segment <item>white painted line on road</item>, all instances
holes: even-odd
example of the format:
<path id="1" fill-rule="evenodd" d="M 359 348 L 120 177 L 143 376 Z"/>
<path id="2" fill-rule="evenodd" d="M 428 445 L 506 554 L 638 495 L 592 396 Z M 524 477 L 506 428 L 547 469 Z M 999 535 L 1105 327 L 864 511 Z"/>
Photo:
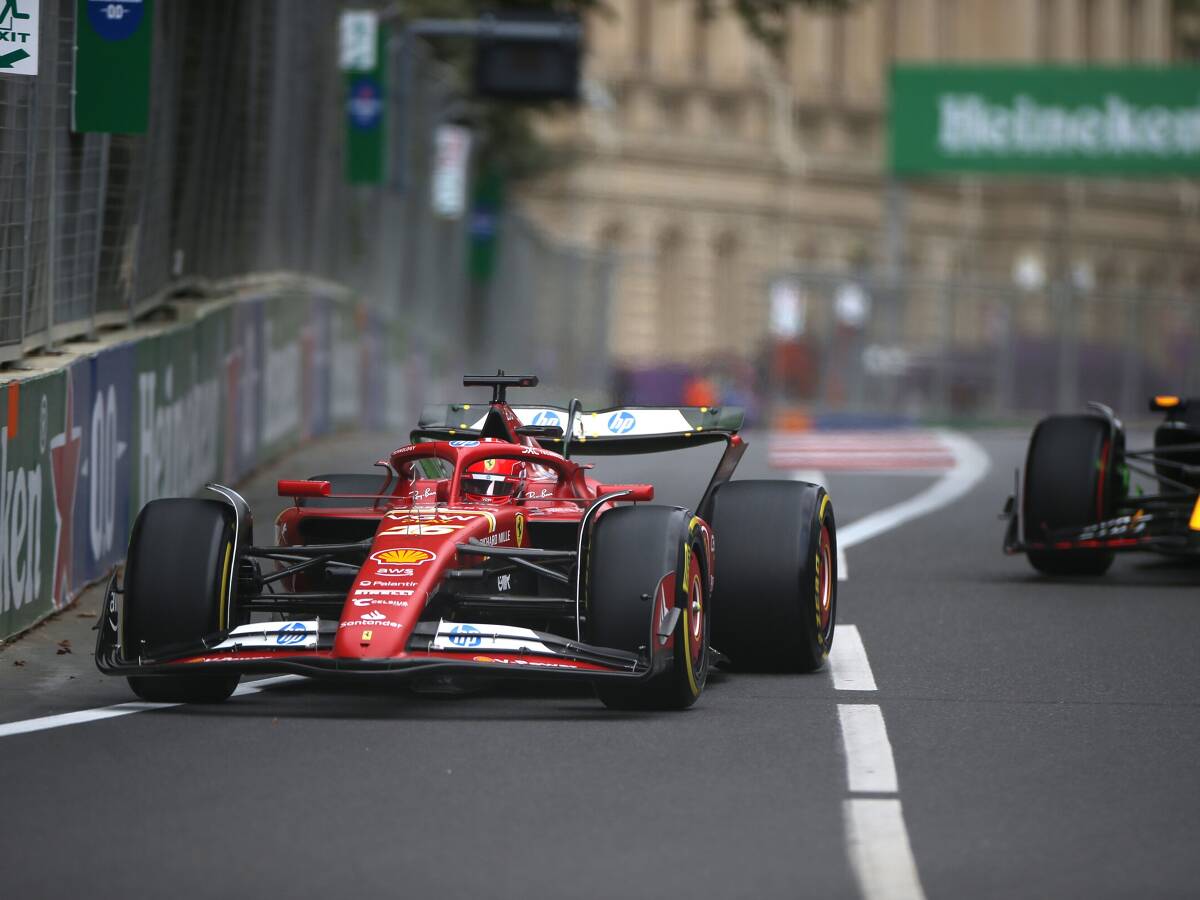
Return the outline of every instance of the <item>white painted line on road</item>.
<path id="1" fill-rule="evenodd" d="M 796 469 L 789 472 L 789 478 L 798 481 L 821 485 L 829 492 L 825 473 L 815 469 Z M 837 580 L 840 582 L 848 580 L 848 565 L 839 532 L 836 549 L 837 559 Z"/>
<path id="2" fill-rule="evenodd" d="M 838 690 L 859 691 L 876 691 L 877 687 L 859 630 L 855 625 L 837 625 L 836 630 L 836 637 L 829 659 L 834 688 Z"/>
<path id="3" fill-rule="evenodd" d="M 128 715 L 153 710 L 165 709 L 181 704 L 130 702 L 110 706 L 66 713 L 0 724 L 0 737 L 4 737 L 80 724 Z"/>
<path id="4" fill-rule="evenodd" d="M 303 676 L 291 674 L 285 674 L 241 683 L 231 696 L 240 696 L 257 693 L 265 688 L 303 680 Z"/>
<path id="5" fill-rule="evenodd" d="M 889 798 L 873 799 L 855 798 L 843 801 L 846 838 L 851 864 L 859 884 L 860 891 L 865 900 L 925 900 L 906 828 L 900 800 Z"/>
<path id="6" fill-rule="evenodd" d="M 0 724 L 0 737 L 4 737 L 99 721 L 148 711 L 161 710 L 183 705 L 179 703 L 128 702 L 109 706 L 71 712 Z M 260 692 L 264 688 L 274 686 L 282 683 L 302 679 L 297 675 L 283 675 L 244 683 L 235 690 L 233 696 L 242 696 Z"/>
<path id="7" fill-rule="evenodd" d="M 880 707 L 873 704 L 839 704 L 838 712 L 846 758 L 848 787 L 852 793 L 897 793 L 898 780 L 886 728 Z"/>
<path id="8" fill-rule="evenodd" d="M 965 495 L 984 477 L 990 467 L 989 457 L 977 443 L 964 435 L 949 431 L 940 431 L 939 436 L 952 453 L 956 464 L 943 477 L 927 490 L 908 500 L 876 512 L 838 529 L 838 548 L 849 548 L 951 504 Z"/>

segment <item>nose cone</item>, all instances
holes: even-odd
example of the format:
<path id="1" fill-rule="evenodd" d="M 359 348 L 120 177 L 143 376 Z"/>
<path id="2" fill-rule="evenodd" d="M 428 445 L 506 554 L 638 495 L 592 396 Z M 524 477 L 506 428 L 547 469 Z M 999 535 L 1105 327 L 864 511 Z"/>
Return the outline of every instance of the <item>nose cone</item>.
<path id="1" fill-rule="evenodd" d="M 414 508 L 389 512 L 381 521 L 371 549 L 344 604 L 333 656 L 348 658 L 394 658 L 406 655 L 408 641 L 430 598 L 438 592 L 446 570 L 460 565 L 457 545 L 475 539 L 492 546 L 515 545 L 519 531 L 513 510 Z M 480 558 L 470 553 L 465 564 L 478 565 Z"/>

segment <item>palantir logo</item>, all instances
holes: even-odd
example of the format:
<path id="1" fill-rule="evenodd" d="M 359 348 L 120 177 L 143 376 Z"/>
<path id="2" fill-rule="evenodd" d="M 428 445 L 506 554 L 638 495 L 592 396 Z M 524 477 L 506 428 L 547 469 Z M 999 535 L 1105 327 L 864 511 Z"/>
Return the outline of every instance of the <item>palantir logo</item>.
<path id="1" fill-rule="evenodd" d="M 634 415 L 625 410 L 615 413 L 607 420 L 607 429 L 614 434 L 626 434 L 632 431 L 636 425 L 636 419 Z"/>
<path id="2" fill-rule="evenodd" d="M 291 645 L 302 643 L 308 635 L 308 630 L 306 625 L 301 622 L 291 622 L 277 632 L 276 642 L 280 645 Z"/>
<path id="3" fill-rule="evenodd" d="M 482 642 L 479 630 L 473 626 L 468 624 L 456 625 L 452 630 L 449 639 L 452 644 L 461 647 L 469 648 L 478 647 Z"/>

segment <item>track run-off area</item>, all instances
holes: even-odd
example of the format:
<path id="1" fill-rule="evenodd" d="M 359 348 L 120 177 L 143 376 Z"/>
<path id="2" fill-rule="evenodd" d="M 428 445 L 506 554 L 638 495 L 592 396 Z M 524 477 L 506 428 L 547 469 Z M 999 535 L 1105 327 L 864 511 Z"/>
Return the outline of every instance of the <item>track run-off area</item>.
<path id="1" fill-rule="evenodd" d="M 1200 568 L 1155 557 L 1122 557 L 1106 577 L 1059 583 L 1036 575 L 1023 559 L 1002 556 L 1000 512 L 1024 453 L 1026 432 L 923 430 L 899 433 L 810 433 L 802 439 L 753 434 L 738 477 L 779 477 L 825 483 L 839 522 L 839 619 L 829 667 L 811 676 L 719 672 L 695 708 L 683 713 L 612 713 L 579 686 L 503 685 L 464 696 L 418 694 L 393 686 L 346 687 L 287 676 L 249 681 L 223 706 L 189 707 L 138 703 L 123 682 L 95 672 L 90 644 L 100 592 L 0 651 L 0 892 L 7 896 L 127 896 L 159 883 L 183 898 L 287 892 L 295 897 L 426 892 L 448 897 L 488 895 L 766 897 L 1137 897 L 1193 895 L 1200 870 L 1200 771 L 1193 752 L 1199 741 Z M 397 441 L 385 435 L 357 434 L 322 440 L 243 485 L 263 541 L 283 500 L 273 496 L 275 479 L 332 471 L 365 471 Z M 653 481 L 660 502 L 694 505 L 720 451 L 701 447 L 683 453 L 595 461 L 598 478 Z"/>

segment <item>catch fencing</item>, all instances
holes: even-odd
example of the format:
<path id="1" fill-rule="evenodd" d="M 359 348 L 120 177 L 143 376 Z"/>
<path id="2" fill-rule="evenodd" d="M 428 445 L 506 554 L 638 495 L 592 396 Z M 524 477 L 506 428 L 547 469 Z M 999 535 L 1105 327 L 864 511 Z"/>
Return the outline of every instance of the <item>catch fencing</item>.
<path id="1" fill-rule="evenodd" d="M 1200 393 L 1200 298 L 1184 292 L 1084 289 L 1063 280 L 1031 290 L 973 279 L 894 279 L 874 274 L 804 270 L 779 274 L 765 289 L 778 316 L 781 305 L 793 309 L 788 334 L 762 337 L 772 349 L 763 376 L 770 399 L 781 405 L 800 404 L 819 411 L 898 412 L 914 416 L 969 416 L 1002 417 L 1049 410 L 1072 410 L 1095 398 L 1132 415 L 1144 412 L 1146 398 L 1153 393 Z"/>
<path id="2" fill-rule="evenodd" d="M 150 126 L 143 135 L 76 134 L 70 128 L 76 0 L 42 0 L 38 77 L 0 77 L 0 364 L 110 327 L 129 324 L 179 293 L 203 288 L 204 281 L 255 272 L 286 270 L 316 275 L 352 288 L 384 320 L 405 328 L 406 387 L 417 409 L 428 391 L 448 391 L 462 368 L 486 363 L 511 369 L 539 363 L 546 382 L 577 390 L 602 391 L 608 382 L 601 365 L 579 365 L 584 350 L 598 356 L 589 319 L 586 344 L 572 328 L 585 305 L 587 314 L 602 322 L 607 310 L 606 280 L 591 276 L 599 264 L 543 235 L 514 213 L 500 214 L 496 237 L 499 262 L 490 280 L 473 282 L 467 271 L 472 214 L 447 219 L 434 213 L 430 199 L 436 128 L 472 118 L 459 72 L 436 58 L 427 44 L 405 39 L 403 21 L 390 21 L 383 114 L 387 133 L 387 178 L 383 185 L 349 186 L 344 175 L 346 84 L 338 65 L 338 16 L 345 4 L 306 0 L 175 0 L 154 4 Z M 553 335 L 556 352 L 538 355 L 534 335 Z M 524 332 L 508 326 L 534 311 L 540 319 Z"/>

